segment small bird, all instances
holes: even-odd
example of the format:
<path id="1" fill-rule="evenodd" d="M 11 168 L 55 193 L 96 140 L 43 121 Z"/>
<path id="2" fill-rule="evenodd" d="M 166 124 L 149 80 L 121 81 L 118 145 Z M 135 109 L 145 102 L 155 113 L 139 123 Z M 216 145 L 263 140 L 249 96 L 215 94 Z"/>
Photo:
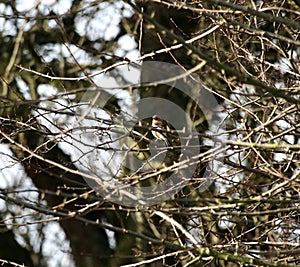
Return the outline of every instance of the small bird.
<path id="1" fill-rule="evenodd" d="M 168 124 L 164 121 L 159 118 L 155 115 L 152 118 L 152 125 L 151 123 L 152 128 L 151 132 L 154 137 L 158 140 L 163 140 L 167 146 L 171 146 L 171 144 L 168 138 L 167 133 L 168 132 L 172 131 L 171 130 Z"/>

